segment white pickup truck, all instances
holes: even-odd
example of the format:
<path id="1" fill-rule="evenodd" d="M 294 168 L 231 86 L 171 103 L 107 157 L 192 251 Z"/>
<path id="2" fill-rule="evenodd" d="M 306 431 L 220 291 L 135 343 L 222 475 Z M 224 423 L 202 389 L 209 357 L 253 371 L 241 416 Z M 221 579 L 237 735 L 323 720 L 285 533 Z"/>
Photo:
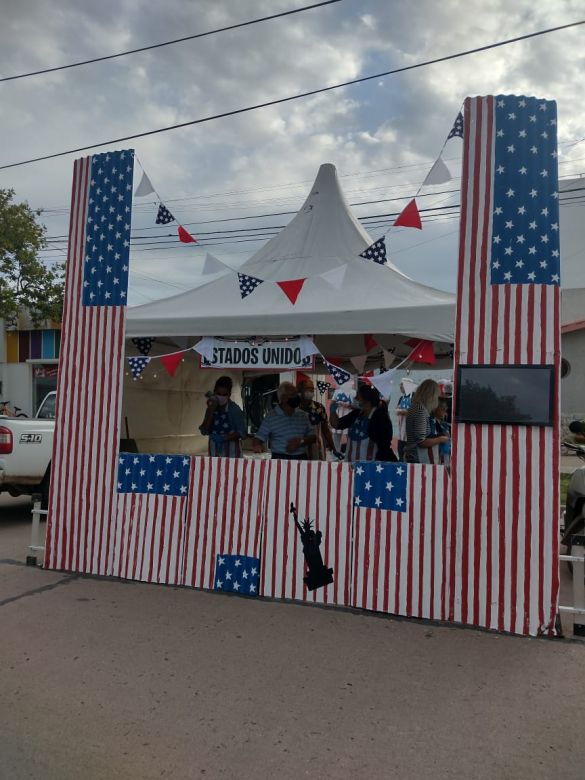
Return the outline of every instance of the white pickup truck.
<path id="1" fill-rule="evenodd" d="M 44 505 L 47 502 L 50 478 L 50 464 L 52 453 L 55 422 L 56 392 L 51 392 L 43 400 L 34 418 L 26 418 L 0 415 L 0 493 L 6 491 L 13 496 L 37 493 L 42 495 Z"/>

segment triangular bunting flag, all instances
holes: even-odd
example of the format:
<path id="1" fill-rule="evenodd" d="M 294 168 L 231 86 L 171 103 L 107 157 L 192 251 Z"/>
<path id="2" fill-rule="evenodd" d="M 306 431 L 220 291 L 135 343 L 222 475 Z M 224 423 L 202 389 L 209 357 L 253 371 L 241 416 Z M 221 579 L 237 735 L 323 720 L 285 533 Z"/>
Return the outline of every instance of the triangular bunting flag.
<path id="1" fill-rule="evenodd" d="M 295 384 L 298 386 L 300 382 L 311 381 L 311 378 L 306 374 L 302 372 L 298 371 L 296 371 Z"/>
<path id="2" fill-rule="evenodd" d="M 183 226 L 179 225 L 178 228 L 178 234 L 179 238 L 182 243 L 197 243 L 197 241 Z"/>
<path id="3" fill-rule="evenodd" d="M 360 375 L 363 371 L 367 360 L 367 355 L 357 356 L 349 358 L 357 370 Z"/>
<path id="4" fill-rule="evenodd" d="M 202 271 L 202 275 L 209 275 L 230 270 L 227 266 L 215 257 L 208 252 L 206 255 Z"/>
<path id="5" fill-rule="evenodd" d="M 329 382 L 322 380 L 318 380 L 317 383 L 317 387 L 320 393 L 323 394 L 332 386 Z"/>
<path id="6" fill-rule="evenodd" d="M 422 229 L 422 225 L 419 211 L 414 197 L 403 210 L 394 223 L 395 228 L 399 226 Z"/>
<path id="7" fill-rule="evenodd" d="M 162 363 L 171 377 L 174 376 L 178 367 L 183 360 L 184 352 L 175 352 L 177 353 L 168 354 L 160 357 Z"/>
<path id="8" fill-rule="evenodd" d="M 151 183 L 146 173 L 144 172 L 140 182 L 134 193 L 135 197 L 142 197 L 155 192 L 154 188 Z"/>
<path id="9" fill-rule="evenodd" d="M 452 128 L 448 135 L 447 140 L 448 140 L 454 137 L 458 137 L 463 138 L 464 126 L 464 120 L 462 112 L 459 112 Z"/>
<path id="10" fill-rule="evenodd" d="M 301 354 L 302 359 L 315 355 L 320 354 L 320 350 L 316 346 L 314 342 L 310 337 L 306 336 L 301 336 L 299 340 L 299 346 Z"/>
<path id="11" fill-rule="evenodd" d="M 214 353 L 214 337 L 204 337 L 191 348 L 209 361 L 211 361 L 213 357 Z"/>
<path id="12" fill-rule="evenodd" d="M 390 369 L 378 375 L 373 376 L 369 379 L 369 383 L 377 389 L 384 398 L 389 398 L 392 391 L 393 380 L 396 370 L 397 369 Z"/>
<path id="13" fill-rule="evenodd" d="M 373 261 L 379 264 L 386 264 L 386 251 L 385 238 L 383 237 L 378 240 L 366 248 L 360 255 L 360 257 Z"/>
<path id="14" fill-rule="evenodd" d="M 134 381 L 140 378 L 145 368 L 148 364 L 150 362 L 150 358 L 146 356 L 140 357 L 132 357 L 128 358 L 129 365 L 132 375 Z"/>
<path id="15" fill-rule="evenodd" d="M 264 280 L 255 277 L 240 273 L 238 274 L 239 287 L 242 300 L 243 299 L 252 293 Z"/>
<path id="16" fill-rule="evenodd" d="M 306 278 L 277 282 L 276 283 L 282 290 L 293 305 L 295 304 L 306 279 Z"/>
<path id="17" fill-rule="evenodd" d="M 365 334 L 364 337 L 364 343 L 366 351 L 367 352 L 369 353 L 373 347 L 377 346 L 377 342 L 371 334 Z"/>
<path id="18" fill-rule="evenodd" d="M 335 268 L 320 275 L 322 279 L 323 279 L 336 289 L 341 289 L 344 281 L 347 269 L 347 264 Z"/>
<path id="19" fill-rule="evenodd" d="M 160 224 L 164 225 L 176 220 L 175 218 L 170 212 L 164 205 L 164 204 L 160 202 L 157 214 L 156 221 L 155 219 L 156 224 Z"/>
<path id="20" fill-rule="evenodd" d="M 408 346 L 412 346 L 414 349 L 408 357 L 409 361 L 428 364 L 434 364 L 436 360 L 433 346 L 433 342 L 426 340 L 409 339 L 406 343 Z"/>
<path id="21" fill-rule="evenodd" d="M 439 156 L 427 175 L 423 183 L 423 186 L 432 185 L 443 184 L 451 180 L 452 176 L 448 168 L 442 158 L 442 156 Z"/>
<path id="22" fill-rule="evenodd" d="M 132 342 L 136 347 L 141 354 L 142 355 L 149 355 L 152 345 L 156 338 L 148 337 L 139 337 L 137 338 L 132 338 Z"/>
<path id="23" fill-rule="evenodd" d="M 325 360 L 325 364 L 327 368 L 329 373 L 332 377 L 336 384 L 339 386 L 343 385 L 351 379 L 351 374 L 343 369 L 330 363 Z"/>
<path id="24" fill-rule="evenodd" d="M 392 366 L 396 359 L 393 353 L 387 350 L 383 349 L 384 363 L 386 370 L 388 370 Z"/>

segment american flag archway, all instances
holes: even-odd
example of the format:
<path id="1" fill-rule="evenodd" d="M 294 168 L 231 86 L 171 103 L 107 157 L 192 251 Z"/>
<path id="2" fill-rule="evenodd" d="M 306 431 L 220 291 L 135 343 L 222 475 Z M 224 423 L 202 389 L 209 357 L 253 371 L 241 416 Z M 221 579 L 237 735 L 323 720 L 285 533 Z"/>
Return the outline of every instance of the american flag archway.
<path id="1" fill-rule="evenodd" d="M 329 604 L 348 605 L 350 600 L 352 546 L 352 473 L 349 464 L 282 460 L 270 461 L 265 490 L 265 521 L 262 541 L 260 594 L 274 598 L 293 599 Z M 309 592 L 303 581 L 305 566 L 301 540 L 290 513 L 291 501 L 297 507 L 299 521 L 310 519 L 315 530 L 322 532 L 321 554 L 325 566 L 333 569 L 334 582 L 326 587 Z"/>
<path id="2" fill-rule="evenodd" d="M 113 554 L 112 519 L 116 514 L 116 458 L 119 442 L 123 355 L 132 200 L 133 149 L 96 155 L 76 160 L 74 167 L 60 363 L 57 390 L 56 422 L 51 465 L 51 484 L 44 564 L 50 568 L 108 575 Z"/>
<path id="3" fill-rule="evenodd" d="M 555 102 L 515 96 L 492 96 L 466 99 L 456 329 L 455 370 L 461 364 L 554 364 L 556 380 L 554 427 L 544 427 L 457 424 L 453 426 L 453 487 L 451 511 L 451 559 L 449 619 L 500 630 L 533 635 L 552 630 L 558 599 L 559 415 L 558 383 L 560 354 L 558 212 L 556 106 Z"/>

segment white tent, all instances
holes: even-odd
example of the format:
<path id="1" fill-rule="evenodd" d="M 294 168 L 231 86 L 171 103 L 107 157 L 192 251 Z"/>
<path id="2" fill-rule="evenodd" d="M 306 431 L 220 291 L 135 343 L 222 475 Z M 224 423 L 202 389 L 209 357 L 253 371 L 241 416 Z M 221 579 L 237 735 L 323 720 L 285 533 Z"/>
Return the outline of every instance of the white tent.
<path id="1" fill-rule="evenodd" d="M 237 273 L 231 271 L 209 283 L 175 296 L 128 309 L 127 337 L 150 336 L 175 338 L 181 336 L 223 336 L 227 337 L 314 335 L 321 350 L 330 354 L 349 356 L 363 352 L 362 334 L 374 334 L 382 345 L 388 348 L 402 344 L 407 338 L 416 337 L 449 344 L 454 340 L 455 297 L 411 280 L 390 263 L 383 266 L 359 256 L 373 241 L 350 211 L 339 185 L 335 167 L 324 163 L 303 206 L 287 227 L 242 265 L 240 272 L 265 280 L 247 298 L 241 299 Z M 275 282 L 306 278 L 296 304 L 292 304 Z M 321 276 L 331 271 L 334 284 Z"/>

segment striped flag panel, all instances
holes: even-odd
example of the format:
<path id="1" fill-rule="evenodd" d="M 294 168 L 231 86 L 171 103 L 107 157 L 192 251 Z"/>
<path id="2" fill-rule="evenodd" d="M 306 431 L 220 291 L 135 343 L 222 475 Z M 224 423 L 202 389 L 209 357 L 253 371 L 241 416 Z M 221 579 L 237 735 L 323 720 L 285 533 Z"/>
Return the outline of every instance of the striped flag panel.
<path id="1" fill-rule="evenodd" d="M 187 497 L 139 493 L 118 493 L 117 500 L 114 539 L 114 551 L 109 575 L 118 577 L 155 583 L 178 585 L 183 584 L 183 558 L 188 502 Z"/>
<path id="2" fill-rule="evenodd" d="M 259 595 L 285 599 L 295 599 L 317 603 L 347 605 L 350 601 L 352 528 L 352 482 L 350 464 L 300 461 L 270 460 L 266 488 L 264 529 L 262 547 L 262 570 Z M 304 583 L 305 564 L 300 537 L 290 513 L 291 501 L 297 508 L 299 522 L 309 517 L 315 529 L 322 532 L 321 550 L 324 566 L 333 569 L 334 582 L 328 586 L 309 592 Z"/>
<path id="3" fill-rule="evenodd" d="M 237 554 L 260 558 L 263 498 L 266 468 L 269 464 L 265 461 L 240 458 L 193 458 L 182 567 L 184 584 L 191 587 L 213 589 L 217 554 Z"/>
<path id="4" fill-rule="evenodd" d="M 56 421 L 51 466 L 51 487 L 45 551 L 45 567 L 107 575 L 110 568 L 112 553 L 112 519 L 115 514 L 116 455 L 118 447 L 125 310 L 125 306 L 83 306 L 82 298 L 89 197 L 92 184 L 92 167 L 102 155 L 76 160 L 74 169 L 60 364 L 57 391 Z M 124 171 L 124 182 L 132 180 L 133 154 Z M 128 220 L 130 215 L 126 210 L 123 218 Z"/>
<path id="5" fill-rule="evenodd" d="M 552 630 L 558 597 L 559 400 L 557 391 L 554 428 L 453 424 L 453 483 L 449 619 L 515 633 L 534 634 Z M 506 160 L 500 156 L 518 144 L 512 137 L 506 147 L 495 146 L 504 129 L 501 111 L 506 110 L 505 122 L 521 117 L 514 105 L 534 99 L 503 96 L 470 98 L 466 102 L 456 329 L 455 368 L 460 364 L 554 364 L 558 375 L 560 356 L 559 283 L 502 283 L 501 263 L 514 256 L 512 280 L 526 267 L 520 247 L 526 246 L 526 259 L 532 247 L 538 254 L 540 270 L 556 258 L 541 253 L 554 245 L 558 208 L 556 193 L 556 163 L 553 177 L 532 152 L 514 170 L 527 197 L 526 202 L 516 199 L 521 188 L 512 182 L 496 206 L 493 191 L 499 192 L 495 177 L 506 174 Z M 529 111 L 527 124 L 539 123 L 538 132 L 546 145 L 538 150 L 556 158 L 556 111 L 554 104 L 541 101 L 535 112 Z M 518 219 L 524 218 L 526 208 L 535 208 L 531 198 L 540 197 L 538 221 L 529 221 L 527 234 L 518 233 Z M 523 124 L 513 129 L 507 124 L 504 132 L 523 138 Z M 497 209 L 498 234 L 494 236 L 494 215 Z M 501 227 L 514 233 L 502 235 Z"/>
<path id="6" fill-rule="evenodd" d="M 354 517 L 353 572 L 353 590 L 351 603 L 353 607 L 420 618 L 445 619 L 448 603 L 447 581 L 449 546 L 449 476 L 446 468 L 421 464 L 402 464 L 407 470 L 407 497 L 405 511 L 387 511 L 371 508 L 356 507 Z"/>

